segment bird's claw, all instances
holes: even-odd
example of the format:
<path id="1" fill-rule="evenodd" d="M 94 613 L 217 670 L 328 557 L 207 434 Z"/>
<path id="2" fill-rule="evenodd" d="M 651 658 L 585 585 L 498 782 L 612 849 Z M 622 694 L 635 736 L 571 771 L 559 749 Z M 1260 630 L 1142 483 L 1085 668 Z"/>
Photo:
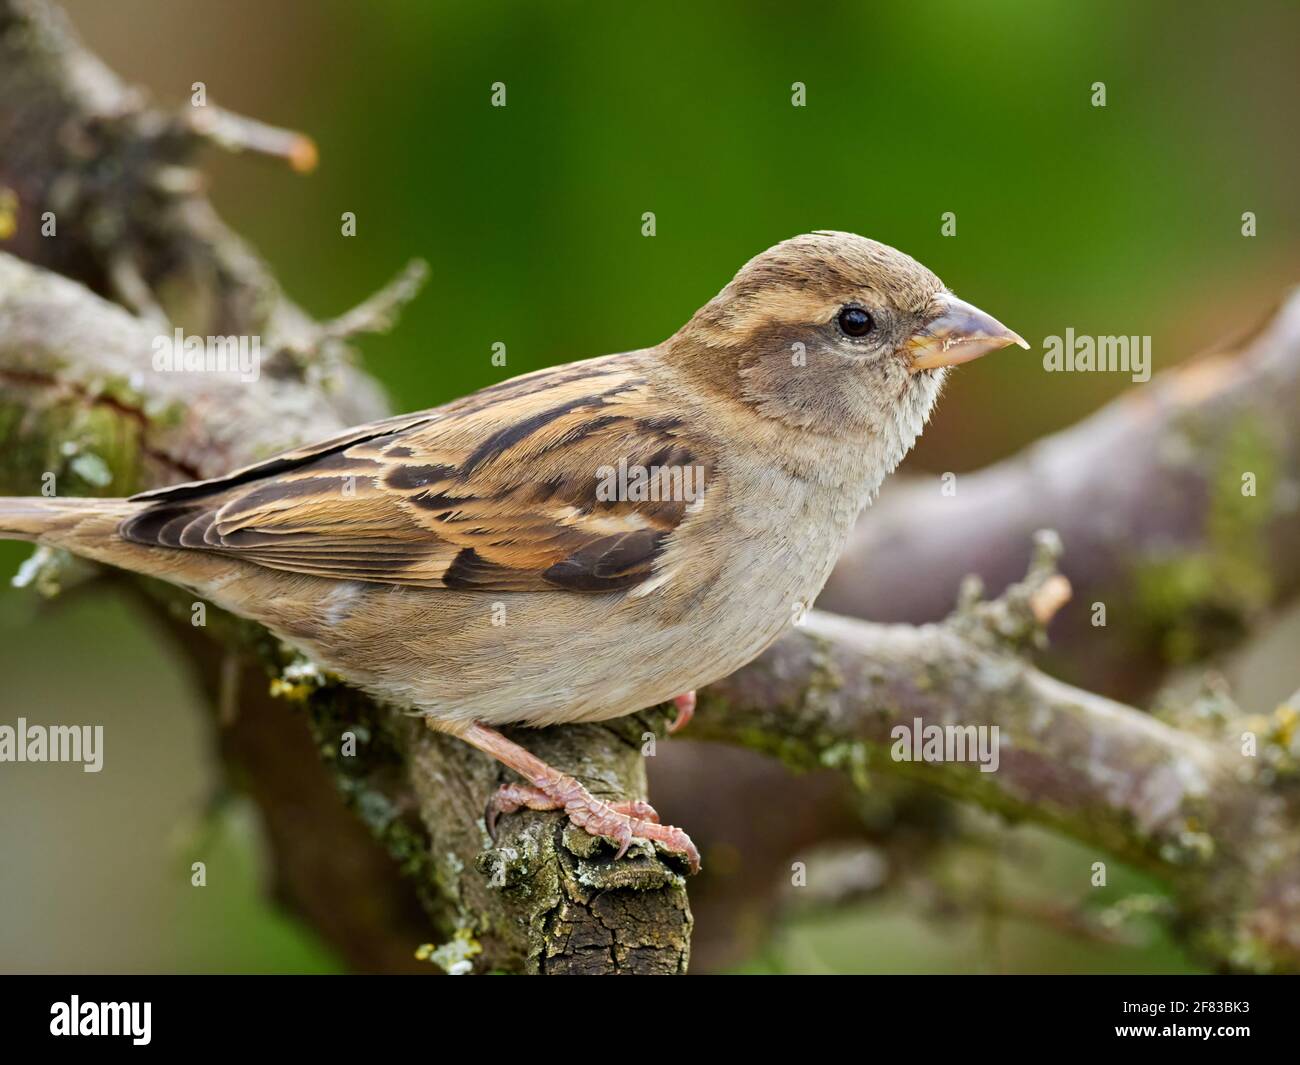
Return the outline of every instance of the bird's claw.
<path id="1" fill-rule="evenodd" d="M 526 808 L 545 811 L 563 809 L 572 823 L 592 835 L 608 838 L 617 845 L 616 860 L 623 857 L 635 839 L 644 839 L 658 844 L 666 850 L 686 858 L 692 874 L 700 870 L 700 854 L 686 833 L 675 827 L 662 825 L 654 808 L 642 800 L 629 800 L 610 803 L 597 799 L 582 785 L 571 777 L 562 777 L 545 789 L 525 784 L 505 784 L 492 796 L 485 814 L 485 822 L 490 836 L 495 842 L 497 821 L 500 815 Z"/>
<path id="2" fill-rule="evenodd" d="M 511 813 L 525 807 L 531 809 L 543 811 L 559 809 L 562 805 L 541 789 L 518 783 L 502 784 L 489 800 L 484 817 L 486 827 L 491 840 L 496 843 L 496 827 L 500 815 Z"/>
<path id="3" fill-rule="evenodd" d="M 669 734 L 675 734 L 685 727 L 694 716 L 697 700 L 696 692 L 693 690 L 675 697 L 673 701 L 678 714 L 668 729 Z"/>

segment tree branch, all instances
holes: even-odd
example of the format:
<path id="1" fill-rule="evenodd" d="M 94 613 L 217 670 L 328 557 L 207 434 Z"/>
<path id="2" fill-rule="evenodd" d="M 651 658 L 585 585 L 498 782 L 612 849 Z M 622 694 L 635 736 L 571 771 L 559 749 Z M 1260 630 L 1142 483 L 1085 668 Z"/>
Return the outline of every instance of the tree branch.
<path id="1" fill-rule="evenodd" d="M 1062 683 L 1035 669 L 1022 655 L 1050 615 L 1039 614 L 1045 588 L 1059 602 L 1059 577 L 1040 555 L 1027 578 L 990 604 L 969 600 L 940 625 L 876 625 L 817 612 L 753 663 L 704 692 L 695 724 L 699 737 L 754 746 L 801 768 L 832 766 L 861 781 L 872 769 L 898 774 L 1010 817 L 1043 825 L 1162 875 L 1175 889 L 1190 945 L 1219 965 L 1262 970 L 1300 970 L 1300 812 L 1292 729 L 1298 708 L 1283 706 L 1270 716 L 1230 716 L 1211 738 L 1170 726 L 1134 708 Z M 914 750 L 898 743 L 925 726 L 999 732 L 999 760 L 991 773 L 972 760 L 923 761 L 899 757 Z M 1257 752 L 1243 755 L 1244 733 L 1256 736 Z"/>

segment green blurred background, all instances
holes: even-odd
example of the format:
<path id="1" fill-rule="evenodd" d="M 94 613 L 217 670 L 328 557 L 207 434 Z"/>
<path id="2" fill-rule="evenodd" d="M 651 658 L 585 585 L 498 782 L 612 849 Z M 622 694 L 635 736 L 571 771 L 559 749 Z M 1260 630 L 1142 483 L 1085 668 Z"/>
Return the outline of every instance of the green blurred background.
<path id="1" fill-rule="evenodd" d="M 1255 324 L 1300 275 L 1296 54 L 1300 17 L 1295 3 L 1076 2 L 714 3 L 345 2 L 341 0 L 69 0 L 65 5 L 86 40 L 121 76 L 180 106 L 200 80 L 215 104 L 313 135 L 322 150 L 319 170 L 303 178 L 265 159 L 211 155 L 207 169 L 218 208 L 269 259 L 290 294 L 316 316 L 333 316 L 361 300 L 414 255 L 430 261 L 432 280 L 393 334 L 363 342 L 367 366 L 389 387 L 395 410 L 429 407 L 509 375 L 580 357 L 652 344 L 672 332 L 750 256 L 782 238 L 819 227 L 853 230 L 901 247 L 1038 345 L 1050 333 L 1151 334 L 1157 371 Z M 237 801 L 205 814 L 219 786 L 196 695 L 127 606 L 95 593 L 45 607 L 7 588 L 0 592 L 0 721 L 103 722 L 109 740 L 104 772 L 88 776 L 73 766 L 0 766 L 0 966 L 7 970 L 320 971 L 338 966 L 310 935 L 262 901 L 256 817 Z M 1123 375 L 1042 374 L 1035 354 L 1009 353 L 958 373 L 910 468 L 970 470 L 1077 419 L 1127 385 Z M 748 968 L 757 971 L 977 971 L 994 965 L 981 929 L 932 925 L 897 907 L 864 906 L 839 916 L 789 921 Z M 1085 946 L 1035 925 L 1008 923 L 998 953 L 999 968 L 1061 971 L 1183 969 L 1188 963 L 1157 933 L 1135 948 Z M 1087 856 L 1035 834 L 1037 892 L 1059 896 Z M 189 887 L 189 860 L 200 850 L 208 862 L 208 888 Z M 1124 873 L 1112 879 L 1112 898 L 1152 886 Z M 0 564 L 11 573 L 26 551 L 4 544 Z M 489 107 L 490 85 L 506 83 L 508 107 Z M 1258 215 L 1258 237 L 1241 236 L 1242 211 Z M 508 345 L 508 370 L 490 364 L 495 341 Z M 356 212 L 357 236 L 340 236 L 342 212 Z M 1245 678 L 1274 697 L 1267 667 Z M 790 106 L 794 81 L 806 83 L 807 107 Z M 944 211 L 956 212 L 957 236 L 940 236 Z M 640 235 L 644 211 L 656 213 L 657 236 Z M 1096 81 L 1106 83 L 1107 107 L 1090 105 Z"/>

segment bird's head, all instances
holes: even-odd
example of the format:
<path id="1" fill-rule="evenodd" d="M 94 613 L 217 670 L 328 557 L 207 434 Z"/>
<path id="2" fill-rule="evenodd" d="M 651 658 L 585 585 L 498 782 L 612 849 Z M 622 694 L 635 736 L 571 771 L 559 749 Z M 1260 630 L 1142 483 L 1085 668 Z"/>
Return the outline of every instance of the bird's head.
<path id="1" fill-rule="evenodd" d="M 948 367 L 1012 344 L 1029 347 L 1018 335 L 981 310 L 953 296 L 931 270 L 893 248 L 851 233 L 822 231 L 791 238 L 756 256 L 666 344 L 668 358 L 707 387 L 741 401 L 756 413 L 796 427 L 836 436 L 899 429 L 913 439 L 928 416 Z"/>

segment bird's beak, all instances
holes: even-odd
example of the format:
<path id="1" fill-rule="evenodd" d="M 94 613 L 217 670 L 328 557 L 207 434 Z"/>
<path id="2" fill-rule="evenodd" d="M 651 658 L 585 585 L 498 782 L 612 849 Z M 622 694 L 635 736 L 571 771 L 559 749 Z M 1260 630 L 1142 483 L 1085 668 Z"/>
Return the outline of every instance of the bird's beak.
<path id="1" fill-rule="evenodd" d="M 945 292 L 938 297 L 939 313 L 905 343 L 905 347 L 911 357 L 910 372 L 964 363 L 1012 344 L 1028 349 L 1028 343 L 1016 333 L 976 307 Z"/>

